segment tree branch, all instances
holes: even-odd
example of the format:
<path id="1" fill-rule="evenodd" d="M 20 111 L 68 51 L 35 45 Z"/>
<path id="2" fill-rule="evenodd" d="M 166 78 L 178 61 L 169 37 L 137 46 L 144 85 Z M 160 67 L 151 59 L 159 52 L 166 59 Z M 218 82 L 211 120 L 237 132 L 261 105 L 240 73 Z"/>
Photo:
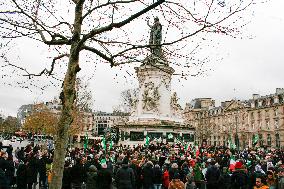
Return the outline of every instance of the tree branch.
<path id="1" fill-rule="evenodd" d="M 7 58 L 3 53 L 1 56 L 0 54 L 0 58 L 4 59 L 4 63 L 5 61 L 6 65 L 2 66 L 1 67 L 11 66 L 20 70 L 25 71 L 23 72 L 27 73 L 22 76 L 28 76 L 30 80 L 33 76 L 40 76 L 44 75 L 51 76 L 54 69 L 55 63 L 58 60 L 64 57 L 68 57 L 70 55 L 68 54 L 62 54 L 58 56 L 53 58 L 53 61 L 52 61 L 50 70 L 46 69 L 46 68 L 41 71 L 41 72 L 37 74 L 33 74 L 31 73 L 26 69 L 16 65 L 9 62 Z"/>
<path id="2" fill-rule="evenodd" d="M 108 2 L 104 4 L 102 4 L 93 8 L 88 11 L 87 12 L 84 16 L 83 14 L 82 20 L 83 20 L 94 11 L 100 8 L 110 5 L 120 4 L 127 3 L 136 2 L 140 0 L 126 0 L 124 1 L 118 1 L 112 2 Z"/>
<path id="3" fill-rule="evenodd" d="M 104 54 L 100 51 L 92 47 L 90 47 L 85 45 L 81 47 L 83 48 L 81 49 L 86 50 L 92 52 L 96 54 L 105 60 L 108 60 L 106 61 L 110 62 L 111 66 L 112 67 L 114 63 L 112 55 L 111 57 L 108 57 L 108 56 Z"/>
<path id="4" fill-rule="evenodd" d="M 27 17 L 32 21 L 36 31 L 38 32 L 43 42 L 48 45 L 59 45 L 70 44 L 70 40 L 69 40 L 65 37 L 59 34 L 54 34 L 48 30 L 41 24 L 37 21 L 36 16 L 38 15 L 36 15 L 34 19 L 32 16 L 28 14 L 20 7 L 16 1 L 17 0 L 12 0 L 12 1 L 20 11 L 23 14 Z M 46 40 L 46 38 L 43 33 L 43 31 L 45 31 L 53 38 L 50 41 Z M 44 30 L 39 29 L 38 26 L 39 26 Z M 57 39 L 55 38 L 59 37 L 62 39 Z"/>
<path id="5" fill-rule="evenodd" d="M 221 19 L 218 21 L 214 23 L 207 25 L 207 27 L 210 27 L 218 24 L 226 20 L 232 16 L 233 15 L 239 12 L 243 11 L 249 7 L 253 2 L 255 0 L 251 0 L 250 3 L 247 4 L 247 5 L 240 9 L 241 5 L 241 2 L 240 5 L 236 8 L 237 9 L 226 16 L 222 19 Z"/>
<path id="6" fill-rule="evenodd" d="M 82 44 L 87 40 L 98 34 L 108 31 L 109 31 L 115 28 L 119 28 L 127 24 L 133 20 L 137 18 L 147 12 L 151 10 L 165 2 L 165 0 L 157 0 L 156 2 L 147 7 L 136 13 L 124 20 L 120 22 L 116 23 L 112 23 L 104 27 L 102 27 L 98 29 L 94 29 L 87 34 L 83 36 L 83 38 L 81 40 L 81 44 Z"/>
<path id="7" fill-rule="evenodd" d="M 64 57 L 68 57 L 70 55 L 68 54 L 63 54 L 61 55 L 60 55 L 56 57 L 53 58 L 53 61 L 52 61 L 50 70 L 46 69 L 46 68 L 42 70 L 39 74 L 30 74 L 30 73 L 26 75 L 22 75 L 24 76 L 28 76 L 30 78 L 33 76 L 42 76 L 44 74 L 48 76 L 51 76 L 54 69 L 55 64 L 56 60 L 58 60 Z"/>

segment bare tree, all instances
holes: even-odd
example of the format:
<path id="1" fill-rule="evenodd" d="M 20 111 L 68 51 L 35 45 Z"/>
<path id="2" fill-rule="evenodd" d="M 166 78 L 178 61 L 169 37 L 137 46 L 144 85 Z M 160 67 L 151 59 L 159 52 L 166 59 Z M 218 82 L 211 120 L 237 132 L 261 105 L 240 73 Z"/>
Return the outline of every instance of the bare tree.
<path id="1" fill-rule="evenodd" d="M 76 85 L 76 97 L 75 101 L 76 107 L 80 112 L 91 112 L 91 111 L 93 104 L 92 93 L 89 86 L 89 82 L 86 82 L 85 80 L 78 77 L 77 76 Z"/>
<path id="2" fill-rule="evenodd" d="M 198 74 L 203 71 L 198 68 L 194 74 L 187 74 L 184 68 L 190 68 L 197 64 L 204 65 L 209 59 L 196 59 L 195 55 L 201 46 L 200 42 L 210 40 L 211 34 L 217 34 L 235 37 L 241 30 L 242 26 L 246 24 L 244 11 L 248 9 L 254 4 L 254 0 L 233 0 L 229 1 L 221 0 L 181 0 L 177 1 L 155 0 L 68 0 L 64 1 L 52 0 L 8 0 L 0 4 L 0 35 L 2 39 L 0 59 L 2 59 L 0 69 L 6 71 L 4 68 L 13 73 L 17 70 L 30 79 L 36 76 L 44 76 L 52 78 L 56 78 L 55 74 L 61 71 L 63 62 L 67 61 L 62 84 L 62 90 L 60 97 L 62 104 L 62 111 L 58 125 L 57 138 L 55 145 L 53 176 L 50 189 L 61 189 L 65 152 L 69 134 L 69 128 L 74 119 L 72 113 L 75 107 L 76 95 L 76 78 L 80 69 L 80 55 L 88 56 L 92 55 L 93 62 L 108 63 L 111 67 L 129 63 L 141 61 L 149 52 L 150 46 L 146 36 L 137 36 L 137 27 L 142 26 L 143 20 L 147 20 L 150 15 L 159 15 L 165 27 L 164 31 L 166 37 L 162 42 L 164 53 L 170 63 L 182 67 L 180 75 L 184 77 Z M 32 73 L 29 69 L 17 64 L 9 58 L 9 52 L 3 49 L 23 38 L 27 38 L 45 44 L 52 52 L 50 68 L 45 68 L 38 73 Z"/>
<path id="3" fill-rule="evenodd" d="M 128 89 L 121 92 L 120 100 L 120 104 L 114 108 L 114 111 L 129 113 L 135 109 L 137 101 L 137 98 L 139 90 L 138 88 L 133 88 L 135 89 Z"/>

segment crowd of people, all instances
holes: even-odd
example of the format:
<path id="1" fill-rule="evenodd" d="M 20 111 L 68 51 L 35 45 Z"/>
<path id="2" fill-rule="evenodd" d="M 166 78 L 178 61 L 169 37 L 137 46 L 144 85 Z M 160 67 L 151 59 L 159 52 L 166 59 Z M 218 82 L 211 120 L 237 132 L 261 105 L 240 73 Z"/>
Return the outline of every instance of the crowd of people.
<path id="1" fill-rule="evenodd" d="M 159 143 L 155 142 L 147 145 L 125 146 L 120 145 L 111 147 L 109 146 L 103 148 L 99 142 L 88 148 L 67 148 L 62 183 L 62 189 L 110 189 L 114 188 L 121 189 L 231 189 L 284 189 L 284 166 L 283 162 L 284 154 L 282 150 L 245 149 L 241 151 L 232 150 L 225 147 L 216 147 L 204 145 L 199 147 L 191 146 L 187 146 L 180 144 Z M 53 151 L 43 145 L 35 145 L 32 143 L 25 147 L 14 149 L 10 146 L 4 147 L 0 146 L 0 189 L 8 189 L 12 188 L 23 189 L 33 189 L 37 187 L 47 189 L 52 177 Z"/>

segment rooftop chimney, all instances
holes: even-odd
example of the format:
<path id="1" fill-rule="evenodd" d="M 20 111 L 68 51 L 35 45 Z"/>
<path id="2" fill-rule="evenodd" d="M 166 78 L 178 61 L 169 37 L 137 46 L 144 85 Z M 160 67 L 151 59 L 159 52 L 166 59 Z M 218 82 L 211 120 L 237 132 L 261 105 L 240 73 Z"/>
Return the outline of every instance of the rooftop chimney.
<path id="1" fill-rule="evenodd" d="M 256 99 L 260 98 L 260 95 L 258 94 L 253 94 L 253 100 L 257 100 Z"/>

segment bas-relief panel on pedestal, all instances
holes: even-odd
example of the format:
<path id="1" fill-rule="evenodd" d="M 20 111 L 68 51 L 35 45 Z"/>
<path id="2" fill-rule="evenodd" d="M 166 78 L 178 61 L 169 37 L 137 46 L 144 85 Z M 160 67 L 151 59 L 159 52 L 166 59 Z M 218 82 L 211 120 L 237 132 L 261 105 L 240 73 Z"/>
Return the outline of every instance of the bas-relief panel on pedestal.
<path id="1" fill-rule="evenodd" d="M 160 96 L 157 85 L 156 87 L 153 82 L 147 82 L 149 83 L 145 83 L 145 89 L 143 94 L 142 95 L 143 107 L 143 111 L 146 112 L 157 112 L 158 110 Z"/>

